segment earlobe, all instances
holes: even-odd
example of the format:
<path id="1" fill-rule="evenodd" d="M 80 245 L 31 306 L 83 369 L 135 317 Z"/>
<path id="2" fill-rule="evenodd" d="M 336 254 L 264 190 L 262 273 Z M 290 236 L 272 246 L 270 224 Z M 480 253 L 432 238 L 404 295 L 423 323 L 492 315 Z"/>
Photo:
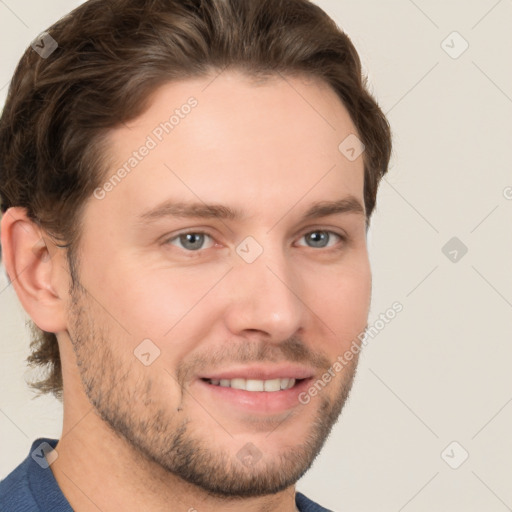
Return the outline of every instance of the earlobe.
<path id="1" fill-rule="evenodd" d="M 66 328 L 65 294 L 66 286 L 59 286 L 66 269 L 61 264 L 60 257 L 52 241 L 42 229 L 28 217 L 25 208 L 17 207 L 11 207 L 2 215 L 1 228 L 2 259 L 9 278 L 22 305 L 25 310 L 37 326 L 44 331 L 56 333 Z"/>

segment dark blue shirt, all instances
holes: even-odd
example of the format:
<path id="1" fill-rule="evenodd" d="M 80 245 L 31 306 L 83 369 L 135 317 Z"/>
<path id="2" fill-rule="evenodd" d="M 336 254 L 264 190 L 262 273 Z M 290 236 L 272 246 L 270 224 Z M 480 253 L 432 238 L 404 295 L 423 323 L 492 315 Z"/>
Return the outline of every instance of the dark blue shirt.
<path id="1" fill-rule="evenodd" d="M 72 508 L 60 489 L 46 460 L 44 454 L 49 450 L 57 445 L 58 440 L 45 438 L 38 438 L 33 443 L 26 459 L 19 465 L 4 479 L 0 483 L 0 512 L 73 512 Z M 296 505 L 300 512 L 331 512 L 311 501 L 303 494 L 296 492 Z"/>

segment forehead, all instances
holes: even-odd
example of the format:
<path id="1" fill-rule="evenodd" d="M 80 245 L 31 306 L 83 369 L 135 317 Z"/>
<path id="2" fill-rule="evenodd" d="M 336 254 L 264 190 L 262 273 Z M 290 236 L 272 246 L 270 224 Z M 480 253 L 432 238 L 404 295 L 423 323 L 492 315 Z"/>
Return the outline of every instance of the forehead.
<path id="1" fill-rule="evenodd" d="M 289 208 L 299 201 L 337 200 L 347 195 L 363 198 L 363 157 L 351 161 L 340 152 L 339 145 L 348 135 L 358 133 L 346 109 L 333 90 L 322 82 L 277 76 L 258 83 L 237 72 L 224 72 L 217 76 L 165 84 L 152 95 L 149 108 L 141 116 L 113 130 L 108 137 L 111 166 L 106 178 L 112 182 L 100 207 L 118 211 L 126 219 L 168 199 L 212 202 L 226 204 L 249 215 Z"/>

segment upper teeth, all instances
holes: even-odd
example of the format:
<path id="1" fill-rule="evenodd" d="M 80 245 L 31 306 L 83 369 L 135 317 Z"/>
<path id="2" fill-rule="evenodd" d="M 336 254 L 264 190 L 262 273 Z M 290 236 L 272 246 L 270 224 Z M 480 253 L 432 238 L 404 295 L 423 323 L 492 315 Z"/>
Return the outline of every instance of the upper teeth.
<path id="1" fill-rule="evenodd" d="M 261 380 L 238 378 L 232 379 L 208 379 L 211 384 L 223 387 L 229 387 L 249 391 L 266 391 L 271 392 L 289 389 L 295 385 L 296 380 L 293 378 L 280 378 L 268 380 Z"/>

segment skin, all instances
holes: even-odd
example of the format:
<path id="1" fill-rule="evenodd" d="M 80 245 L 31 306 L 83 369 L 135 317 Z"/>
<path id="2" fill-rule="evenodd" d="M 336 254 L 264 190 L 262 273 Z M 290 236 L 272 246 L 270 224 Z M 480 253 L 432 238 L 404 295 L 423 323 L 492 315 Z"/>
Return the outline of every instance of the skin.
<path id="1" fill-rule="evenodd" d="M 179 511 L 225 511 L 242 510 L 293 512 L 296 480 L 308 469 L 340 413 L 349 392 L 357 365 L 357 356 L 306 405 L 296 402 L 283 410 L 248 410 L 244 404 L 224 399 L 198 378 L 206 373 L 257 364 L 268 369 L 288 362 L 310 368 L 315 382 L 366 328 L 371 294 L 371 275 L 367 251 L 365 213 L 350 212 L 304 221 L 301 216 L 314 202 L 354 197 L 363 205 L 363 157 L 349 162 L 337 148 L 347 135 L 357 132 L 343 104 L 329 87 L 314 80 L 276 77 L 257 84 L 233 70 L 217 76 L 167 84 L 157 90 L 146 113 L 109 133 L 111 176 L 169 114 L 193 96 L 199 103 L 103 200 L 92 196 L 85 205 L 78 261 L 78 284 L 72 285 L 64 249 L 56 247 L 51 237 L 28 219 L 22 208 L 11 208 L 2 219 L 2 240 L 6 268 L 25 310 L 40 328 L 57 334 L 63 369 L 64 426 L 51 470 L 74 510 Z M 245 212 L 241 219 L 163 217 L 144 225 L 138 216 L 167 199 L 222 204 Z M 264 251 L 250 264 L 237 253 L 237 246 L 250 235 Z M 159 356 L 146 367 L 133 353 L 145 338 L 159 348 Z M 176 236 L 185 232 L 209 234 L 194 244 Z M 325 247 L 318 243 L 318 233 L 330 232 Z"/>

